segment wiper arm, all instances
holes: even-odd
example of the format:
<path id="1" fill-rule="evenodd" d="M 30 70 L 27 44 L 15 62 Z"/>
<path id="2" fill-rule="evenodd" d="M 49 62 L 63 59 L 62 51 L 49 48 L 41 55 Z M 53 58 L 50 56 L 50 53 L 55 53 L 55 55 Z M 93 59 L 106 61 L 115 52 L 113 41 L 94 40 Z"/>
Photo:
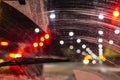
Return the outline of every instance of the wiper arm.
<path id="1" fill-rule="evenodd" d="M 17 58 L 12 60 L 11 60 L 7 62 L 0 63 L 0 67 L 5 66 L 9 66 L 18 65 L 22 65 L 33 64 L 37 64 L 42 63 L 40 64 L 45 63 L 53 63 L 57 62 L 55 63 L 62 62 L 69 62 L 71 60 L 67 59 L 61 59 L 47 58 Z"/>

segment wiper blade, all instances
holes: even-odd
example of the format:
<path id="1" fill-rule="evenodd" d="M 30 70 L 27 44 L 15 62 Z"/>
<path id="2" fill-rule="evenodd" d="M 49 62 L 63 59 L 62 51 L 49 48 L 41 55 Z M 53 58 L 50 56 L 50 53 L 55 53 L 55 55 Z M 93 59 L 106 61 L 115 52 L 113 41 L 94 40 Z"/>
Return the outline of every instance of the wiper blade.
<path id="1" fill-rule="evenodd" d="M 17 58 L 6 62 L 0 63 L 0 67 L 4 66 L 8 66 L 21 65 L 33 64 L 37 64 L 48 63 L 53 63 L 57 62 L 55 63 L 62 62 L 68 62 L 71 60 L 67 59 L 61 59 L 47 58 Z"/>

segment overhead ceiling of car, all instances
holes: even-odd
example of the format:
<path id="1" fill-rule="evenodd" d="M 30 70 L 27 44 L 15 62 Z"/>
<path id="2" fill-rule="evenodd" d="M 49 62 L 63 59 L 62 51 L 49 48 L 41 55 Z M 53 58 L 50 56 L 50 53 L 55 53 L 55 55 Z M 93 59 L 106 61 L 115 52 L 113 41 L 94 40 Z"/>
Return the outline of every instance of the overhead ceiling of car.
<path id="1" fill-rule="evenodd" d="M 118 10 L 120 10 L 119 7 L 120 8 L 119 0 L 42 0 L 26 0 L 26 4 L 24 5 L 20 5 L 18 6 L 19 3 L 15 5 L 16 1 L 5 0 L 4 2 L 5 2 L 12 6 L 24 14 L 37 24 L 44 30 L 43 28 L 47 26 L 47 31 L 48 29 L 55 35 L 59 37 L 55 39 L 59 40 L 58 41 L 58 44 L 60 40 L 64 40 L 66 45 L 78 45 L 74 41 L 78 39 L 79 38 L 81 39 L 83 43 L 80 44 L 79 47 L 83 44 L 85 44 L 89 46 L 96 52 L 96 50 L 99 48 L 96 48 L 98 44 L 102 44 L 105 46 L 103 47 L 108 47 L 114 50 L 119 53 L 120 49 L 120 37 L 118 33 L 117 35 L 113 32 L 117 29 L 120 30 L 120 26 L 119 28 L 120 23 L 120 19 L 119 18 L 115 19 L 113 19 L 112 15 L 112 11 L 117 7 Z M 103 43 L 99 43 L 97 39 L 101 38 L 103 39 Z M 104 15 L 104 19 L 99 19 L 99 15 L 101 14 Z M 103 35 L 99 35 L 98 32 L 100 30 L 104 32 L 104 34 Z M 68 36 L 69 32 L 74 32 L 74 36 Z M 110 40 L 114 41 L 114 44 L 110 45 L 109 43 L 109 39 Z M 51 13 L 52 14 L 54 14 L 53 18 L 50 18 Z M 26 12 L 29 11 L 30 11 L 30 13 Z M 44 22 L 41 22 L 42 21 Z"/>
<path id="2" fill-rule="evenodd" d="M 95 43 L 96 44 L 100 44 L 98 41 L 99 38 L 103 38 L 104 39 L 102 44 L 105 46 L 106 46 L 113 49 L 119 53 L 119 39 L 120 39 L 119 35 L 115 35 L 114 31 L 117 29 L 120 29 L 119 26 L 119 18 L 118 18 L 114 20 L 113 19 L 112 13 L 115 8 L 118 7 L 119 7 L 119 2 L 112 0 L 77 0 L 72 0 L 66 1 L 68 0 L 60 1 L 52 0 L 48 0 L 48 10 L 51 11 L 50 14 L 53 13 L 57 16 L 56 17 L 55 19 L 50 19 L 49 17 L 50 24 L 51 25 L 49 25 L 53 33 L 54 31 L 56 35 L 57 34 L 60 35 L 61 39 L 62 40 L 67 41 L 64 43 L 68 43 L 72 40 L 70 39 L 77 39 L 79 38 L 83 40 L 87 41 L 87 43 L 86 42 L 82 42 L 87 44 L 88 46 L 90 44 L 88 43 L 93 43 L 92 46 L 92 47 L 96 47 Z M 74 32 L 74 36 L 71 37 L 68 35 L 70 31 Z M 114 42 L 113 46 L 109 45 L 109 40 L 113 40 Z M 100 35 L 99 36 L 98 31 L 101 30 L 104 32 L 104 35 Z M 104 19 L 101 20 L 99 17 L 100 14 L 104 15 Z M 74 42 L 73 46 L 75 44 Z M 93 48 L 96 49 L 98 48 Z"/>

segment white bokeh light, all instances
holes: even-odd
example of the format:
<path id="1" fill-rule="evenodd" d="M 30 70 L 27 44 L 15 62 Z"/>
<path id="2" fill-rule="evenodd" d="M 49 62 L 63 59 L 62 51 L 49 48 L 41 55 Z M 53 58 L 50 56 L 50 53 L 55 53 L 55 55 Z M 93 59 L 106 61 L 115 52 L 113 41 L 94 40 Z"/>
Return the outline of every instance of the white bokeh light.
<path id="1" fill-rule="evenodd" d="M 80 54 L 85 55 L 86 55 L 88 54 L 84 51 Z"/>
<path id="2" fill-rule="evenodd" d="M 119 34 L 120 32 L 120 30 L 116 29 L 114 32 L 115 34 Z"/>
<path id="3" fill-rule="evenodd" d="M 89 60 L 83 60 L 84 65 L 85 64 L 89 64 Z"/>
<path id="4" fill-rule="evenodd" d="M 97 49 L 99 50 L 99 55 L 103 55 L 103 49 L 101 48 Z"/>
<path id="5" fill-rule="evenodd" d="M 39 28 L 35 28 L 35 32 L 38 33 L 40 32 L 40 29 Z"/>
<path id="6" fill-rule="evenodd" d="M 103 35 L 105 33 L 101 30 L 99 30 L 98 33 L 99 35 Z"/>
<path id="7" fill-rule="evenodd" d="M 82 48 L 85 49 L 86 47 L 85 43 L 84 45 L 83 43 Z"/>
<path id="8" fill-rule="evenodd" d="M 76 53 L 80 53 L 81 51 L 82 50 L 78 49 L 77 48 Z"/>
<path id="9" fill-rule="evenodd" d="M 101 44 L 99 44 L 98 47 L 101 48 L 104 46 Z"/>
<path id="10" fill-rule="evenodd" d="M 86 51 L 90 51 L 90 48 L 86 48 Z"/>
<path id="11" fill-rule="evenodd" d="M 70 49 L 74 49 L 74 46 L 72 45 L 69 46 Z"/>
<path id="12" fill-rule="evenodd" d="M 96 64 L 96 60 L 93 60 L 92 63 L 95 64 Z"/>
<path id="13" fill-rule="evenodd" d="M 109 40 L 109 44 L 113 44 L 115 42 L 113 40 Z"/>
<path id="14" fill-rule="evenodd" d="M 99 14 L 98 18 L 101 20 L 105 19 L 104 18 L 104 15 L 103 14 Z"/>
<path id="15" fill-rule="evenodd" d="M 69 36 L 74 36 L 74 32 L 69 32 Z"/>
<path id="16" fill-rule="evenodd" d="M 81 42 L 81 39 L 77 39 L 76 42 L 79 43 Z"/>
<path id="17" fill-rule="evenodd" d="M 50 19 L 55 19 L 56 17 L 55 13 L 52 13 L 49 15 Z"/>
<path id="18" fill-rule="evenodd" d="M 98 40 L 99 43 L 102 43 L 103 41 L 102 37 L 101 39 L 100 37 Z"/>
<path id="19" fill-rule="evenodd" d="M 62 45 L 64 44 L 64 41 L 62 40 L 61 39 L 59 43 Z"/>

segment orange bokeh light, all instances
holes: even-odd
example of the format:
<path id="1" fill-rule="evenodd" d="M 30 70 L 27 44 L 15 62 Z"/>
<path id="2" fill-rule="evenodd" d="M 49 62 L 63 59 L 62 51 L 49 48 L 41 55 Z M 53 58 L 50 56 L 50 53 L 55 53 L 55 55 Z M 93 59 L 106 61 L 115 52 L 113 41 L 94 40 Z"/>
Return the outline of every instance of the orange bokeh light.
<path id="1" fill-rule="evenodd" d="M 40 46 L 42 47 L 44 44 L 43 42 L 40 42 L 39 45 Z"/>
<path id="2" fill-rule="evenodd" d="M 38 47 L 38 43 L 36 42 L 34 42 L 33 45 L 33 47 Z"/>
<path id="3" fill-rule="evenodd" d="M 9 56 L 11 58 L 18 58 L 22 57 L 22 54 L 20 53 L 10 53 Z"/>
<path id="4" fill-rule="evenodd" d="M 44 41 L 44 37 L 42 37 L 41 36 L 40 41 Z"/>
<path id="5" fill-rule="evenodd" d="M 11 58 L 15 58 L 15 53 L 10 53 L 9 56 Z"/>
<path id="6" fill-rule="evenodd" d="M 16 55 L 15 53 L 15 58 L 19 58 L 22 57 L 22 54 L 18 53 Z"/>
<path id="7" fill-rule="evenodd" d="M 50 35 L 49 34 L 45 34 L 45 39 L 49 39 L 50 37 Z"/>
<path id="8" fill-rule="evenodd" d="M 8 42 L 4 41 L 2 42 L 0 42 L 1 45 L 4 46 L 8 46 L 10 44 Z"/>
<path id="9" fill-rule="evenodd" d="M 120 16 L 120 12 L 118 10 L 114 10 L 113 13 L 113 17 L 119 17 Z"/>

